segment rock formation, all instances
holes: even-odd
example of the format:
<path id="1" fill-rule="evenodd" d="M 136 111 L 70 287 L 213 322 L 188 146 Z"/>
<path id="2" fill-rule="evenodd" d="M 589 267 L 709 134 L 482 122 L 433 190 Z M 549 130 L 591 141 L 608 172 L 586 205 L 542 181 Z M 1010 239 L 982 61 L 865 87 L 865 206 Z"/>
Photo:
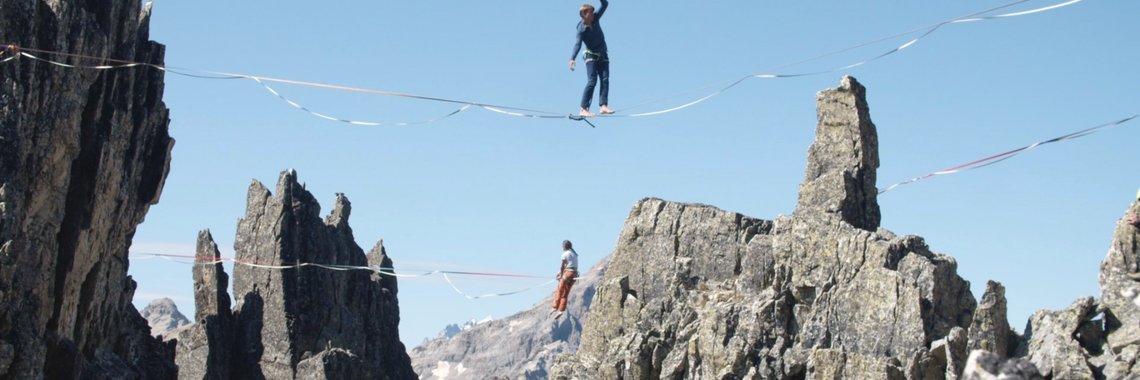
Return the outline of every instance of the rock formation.
<path id="1" fill-rule="evenodd" d="M 169 333 L 191 323 L 178 309 L 174 301 L 169 298 L 160 298 L 154 300 L 139 313 L 147 322 L 150 327 L 152 336 L 165 336 Z"/>
<path id="2" fill-rule="evenodd" d="M 236 350 L 235 341 L 236 329 L 231 307 L 231 301 L 228 291 L 229 278 L 220 261 L 212 265 L 194 265 L 193 270 L 195 309 L 194 324 L 178 333 L 176 361 L 179 368 L 179 377 L 183 379 L 228 379 L 232 378 Z M 221 259 L 221 254 L 209 231 L 201 231 L 198 236 L 195 257 L 217 260 Z"/>
<path id="3" fill-rule="evenodd" d="M 772 221 L 753 218 L 704 205 L 672 203 L 656 199 L 641 200 L 631 211 L 598 291 L 577 354 L 560 356 L 553 372 L 555 378 L 647 379 L 652 378 L 940 378 L 964 365 L 969 328 L 976 305 L 967 282 L 957 275 L 955 259 L 932 252 L 919 236 L 897 236 L 878 227 L 880 218 L 874 182 L 878 162 L 875 128 L 869 117 L 863 87 L 851 77 L 844 77 L 839 88 L 819 93 L 819 122 L 795 214 Z"/>
<path id="4" fill-rule="evenodd" d="M 551 341 L 514 338 L 527 355 L 497 367 L 512 377 L 544 376 L 551 354 L 570 350 L 584 321 L 577 353 L 558 356 L 550 377 L 591 379 L 698 378 L 1038 378 L 1067 379 L 1140 377 L 1140 247 L 1140 228 L 1121 220 L 1100 272 L 1102 299 L 1081 298 L 1065 310 L 1036 312 L 1021 337 L 1011 333 L 1005 322 L 1004 289 L 990 283 L 979 305 L 957 273 L 955 259 L 931 251 L 920 236 L 896 236 L 883 228 L 876 198 L 877 138 L 861 84 L 846 76 L 838 88 L 818 94 L 819 122 L 794 215 L 773 220 L 758 219 L 704 205 L 644 199 L 633 208 L 591 304 L 556 322 L 542 317 L 544 305 L 440 344 L 441 350 L 483 348 L 488 335 L 513 328 L 549 333 Z M 335 271 L 314 267 L 275 269 L 237 266 L 234 276 L 235 304 L 227 294 L 229 278 L 220 265 L 195 266 L 195 325 L 181 332 L 176 346 L 157 339 L 131 302 L 136 284 L 127 274 L 129 245 L 148 208 L 159 200 L 170 163 L 169 112 L 162 100 L 163 73 L 143 66 L 109 70 L 64 68 L 22 58 L 10 47 L 0 52 L 0 221 L 0 379 L 335 378 L 415 379 L 416 375 L 398 335 L 399 316 L 396 279 L 365 271 Z M 35 53 L 55 60 L 90 66 L 109 63 L 83 56 L 162 64 L 164 47 L 149 40 L 149 8 L 139 9 L 138 1 L 0 0 L 0 42 L 68 54 Z M 239 224 L 235 247 L 239 261 L 272 265 L 307 263 L 392 267 L 380 243 L 366 255 L 354 240 L 348 222 L 350 203 L 340 195 L 329 217 L 321 221 L 318 204 L 289 171 L 281 176 L 275 196 L 259 183 L 251 184 L 246 215 Z M 425 361 L 476 368 L 474 356 L 425 356 Z M 220 257 L 214 241 L 206 231 L 199 236 L 198 255 Z M 1127 213 L 1140 216 L 1140 202 L 1133 202 Z"/>
<path id="5" fill-rule="evenodd" d="M 983 294 L 982 299 L 975 311 L 969 330 L 968 350 L 983 350 L 991 353 L 1000 358 L 1006 358 L 1013 349 L 1012 345 L 1016 342 L 1017 337 L 1009 325 L 1006 306 L 1005 289 L 1000 283 L 989 281 Z"/>
<path id="6" fill-rule="evenodd" d="M 968 359 L 961 377 L 962 380 L 1045 380 L 1029 360 L 1022 358 L 1004 359 L 995 353 L 983 350 L 974 350 Z"/>
<path id="7" fill-rule="evenodd" d="M 1087 354 L 1097 356 L 1089 359 L 1093 369 L 1100 369 L 1107 378 L 1123 378 L 1140 374 L 1140 279 L 1135 276 L 1140 270 L 1140 225 L 1130 223 L 1123 217 L 1117 224 L 1108 253 L 1101 265 L 1099 280 L 1102 298 L 1097 308 L 1098 314 L 1085 319 L 1077 326 L 1083 347 L 1093 346 Z M 1140 218 L 1140 198 L 1131 204 L 1125 215 Z"/>
<path id="8" fill-rule="evenodd" d="M 467 379 L 546 379 L 550 377 L 549 370 L 557 354 L 574 352 L 578 348 L 581 332 L 599 281 L 605 272 L 607 260 L 603 259 L 590 270 L 582 275 L 571 291 L 566 314 L 557 320 L 551 313 L 552 295 L 545 298 L 529 309 L 506 318 L 479 324 L 458 333 L 451 337 L 431 340 L 412 350 L 410 354 L 414 368 L 422 379 L 458 380 Z"/>
<path id="9" fill-rule="evenodd" d="M 321 379 L 363 378 L 374 379 L 410 379 L 417 378 L 398 334 L 399 315 L 396 278 L 364 270 L 339 271 L 313 266 L 283 269 L 271 268 L 302 263 L 381 267 L 393 267 L 380 242 L 366 255 L 356 243 L 348 223 L 352 204 L 339 193 L 333 211 L 323 220 L 319 217 L 320 205 L 298 180 L 294 171 L 282 173 L 274 195 L 256 181 L 249 188 L 246 216 L 239 222 L 235 243 L 236 261 L 271 267 L 236 265 L 233 283 L 236 303 L 231 311 L 226 286 L 229 280 L 220 265 L 196 267 L 194 271 L 197 324 L 179 335 L 177 359 L 181 378 L 286 379 L 290 378 Z M 198 256 L 219 257 L 218 249 L 207 231 L 198 240 Z"/>
<path id="10" fill-rule="evenodd" d="M 0 333 L 0 378 L 172 378 L 175 373 L 172 350 L 150 335 L 150 329 L 131 302 L 136 285 L 127 275 L 130 239 L 150 206 L 157 202 L 166 177 L 173 141 L 168 134 L 168 110 L 163 102 L 163 72 L 143 67 L 110 70 L 70 69 L 22 58 L 0 63 Z M 0 5 L 0 40 L 17 46 L 91 56 L 163 64 L 164 47 L 149 40 L 149 8 L 140 10 L 139 1 L 53 1 L 3 1 Z M 100 65 L 108 62 L 38 52 L 39 56 L 81 65 Z M 5 48 L 0 59 L 12 58 L 18 51 Z"/>
<path id="11" fill-rule="evenodd" d="M 1100 274 L 1101 301 L 1087 296 L 1076 300 L 1065 310 L 1039 310 L 1029 320 L 1023 336 L 1011 341 L 1013 359 L 1004 361 L 1001 352 L 975 351 L 971 356 L 971 362 L 976 354 L 978 364 L 968 363 L 963 378 L 990 379 L 995 374 L 1004 379 L 1037 378 L 1062 379 L 1109 379 L 1140 378 L 1140 311 L 1140 282 L 1134 279 L 1140 259 L 1140 226 L 1128 223 L 1125 217 L 1117 225 L 1108 254 L 1102 262 Z M 1125 215 L 1140 215 L 1140 199 L 1129 207 Z M 976 347 L 990 351 L 986 346 Z M 1025 371 L 1032 366 L 1033 372 Z"/>
<path id="12" fill-rule="evenodd" d="M 1088 379 L 1140 378 L 1140 233 L 1140 226 L 1121 220 L 1101 269 L 1102 301 L 1083 297 L 1063 311 L 1040 310 L 1031 318 L 1023 336 L 1016 335 L 1008 325 L 1004 286 L 991 280 L 977 305 L 967 282 L 957 275 L 955 259 L 931 251 L 919 236 L 896 236 L 881 227 L 874 183 L 877 154 L 875 128 L 869 117 L 863 86 L 846 76 L 838 88 L 819 93 L 817 137 L 809 152 L 806 174 L 794 216 L 765 221 L 707 206 L 644 199 L 631 212 L 598 290 L 576 354 L 559 356 L 552 373 L 555 379 L 731 378 L 736 379 L 868 378 L 881 379 Z M 1129 208 L 1127 214 L 1140 216 L 1140 199 Z"/>

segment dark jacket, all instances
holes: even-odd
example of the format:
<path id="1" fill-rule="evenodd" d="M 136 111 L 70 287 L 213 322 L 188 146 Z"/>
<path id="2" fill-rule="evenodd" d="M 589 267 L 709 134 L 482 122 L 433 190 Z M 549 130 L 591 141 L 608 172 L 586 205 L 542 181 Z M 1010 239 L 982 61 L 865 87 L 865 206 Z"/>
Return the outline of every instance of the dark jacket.
<path id="1" fill-rule="evenodd" d="M 601 0 L 601 6 L 595 13 L 593 24 L 587 27 L 581 20 L 577 25 L 576 42 L 573 49 L 571 60 L 575 60 L 581 49 L 582 44 L 585 43 L 586 47 L 586 60 L 599 59 L 607 56 L 607 47 L 603 30 L 600 22 L 603 15 L 608 7 L 608 0 Z"/>

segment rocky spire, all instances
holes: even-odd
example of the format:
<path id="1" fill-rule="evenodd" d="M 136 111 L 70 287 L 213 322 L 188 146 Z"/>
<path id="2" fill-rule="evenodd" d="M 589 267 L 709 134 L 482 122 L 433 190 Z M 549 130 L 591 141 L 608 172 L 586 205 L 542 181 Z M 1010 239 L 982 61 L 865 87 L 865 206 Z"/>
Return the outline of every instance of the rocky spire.
<path id="1" fill-rule="evenodd" d="M 871 120 L 864 87 L 854 77 L 844 76 L 838 88 L 826 90 L 817 94 L 817 108 L 818 122 L 815 141 L 809 149 L 804 182 L 800 185 L 799 199 L 795 213 L 835 213 L 844 221 L 858 228 L 873 231 L 880 226 L 880 210 L 877 201 L 876 174 L 879 163 L 877 131 Z"/>
<path id="2" fill-rule="evenodd" d="M 167 173 L 173 141 L 168 134 L 168 110 L 163 102 L 163 72 L 142 68 L 118 70 L 76 70 L 22 58 L 0 63 L 0 378 L 169 378 L 175 376 L 173 353 L 149 334 L 150 328 L 131 303 L 136 285 L 127 275 L 129 245 L 149 206 L 158 201 Z M 163 65 L 164 47 L 149 40 L 149 12 L 137 0 L 69 1 L 4 1 L 0 8 L 0 35 L 5 43 L 39 49 Z M 4 50 L 2 57 L 8 59 L 16 52 Z"/>
<path id="3" fill-rule="evenodd" d="M 976 309 L 969 330 L 968 350 L 983 350 L 994 354 L 999 358 L 1008 358 L 1015 336 L 1009 325 L 1007 314 L 1007 302 L 1005 296 L 1005 289 L 1003 285 L 994 281 L 988 281 L 980 303 Z"/>
<path id="4" fill-rule="evenodd" d="M 874 172 L 878 163 L 875 130 L 867 113 L 863 89 L 854 78 L 844 77 L 840 87 L 819 95 L 820 133 L 809 152 L 807 175 L 794 216 L 771 221 L 758 219 L 704 205 L 675 203 L 656 199 L 641 200 L 631 211 L 596 295 L 576 354 L 559 356 L 552 378 L 761 378 L 784 379 L 815 378 L 940 378 L 957 375 L 964 364 L 970 323 L 976 304 L 967 282 L 957 275 L 955 259 L 933 252 L 919 236 L 896 236 L 879 226 L 879 211 L 875 201 Z"/>
<path id="5" fill-rule="evenodd" d="M 209 231 L 205 229 L 198 234 L 196 258 L 211 258 L 219 261 L 212 265 L 194 265 L 193 270 L 195 309 L 195 324 L 179 333 L 176 360 L 179 370 L 179 379 L 226 379 L 231 378 L 233 364 L 235 323 L 231 310 L 231 302 L 228 292 L 228 277 L 220 261 L 221 254 Z"/>
<path id="6" fill-rule="evenodd" d="M 1129 346 L 1140 346 L 1140 277 L 1135 277 L 1140 271 L 1140 226 L 1129 221 L 1130 216 L 1140 218 L 1140 200 L 1135 200 L 1127 209 L 1123 218 L 1118 221 L 1108 253 L 1101 265 L 1099 280 L 1102 296 L 1101 304 L 1111 311 L 1107 341 L 1111 350 L 1120 351 Z"/>
<path id="7" fill-rule="evenodd" d="M 367 271 L 337 271 L 316 267 L 280 269 L 237 265 L 234 270 L 234 294 L 237 301 L 232 313 L 233 323 L 231 333 L 214 335 L 186 333 L 180 346 L 203 347 L 210 353 L 197 356 L 227 358 L 228 373 L 220 372 L 217 378 L 332 379 L 346 378 L 411 379 L 416 377 L 398 332 L 399 312 L 395 279 Z M 272 266 L 287 266 L 303 263 L 361 266 L 393 266 L 379 243 L 366 255 L 356 243 L 348 223 L 351 205 L 347 198 L 338 193 L 333 212 L 322 221 L 318 203 L 297 179 L 296 171 L 282 172 L 274 194 L 256 181 L 249 187 L 246 216 L 239 222 L 235 243 L 236 261 Z M 224 297 L 224 287 L 211 287 L 211 279 L 225 277 L 200 275 L 196 272 L 196 286 L 203 294 L 195 298 L 207 305 Z M 189 363 L 195 360 L 193 351 L 178 351 L 178 363 Z M 208 311 L 206 317 L 215 312 L 220 316 L 229 314 L 228 310 Z M 212 363 L 205 371 L 218 369 Z M 222 322 L 218 328 L 227 329 Z"/>

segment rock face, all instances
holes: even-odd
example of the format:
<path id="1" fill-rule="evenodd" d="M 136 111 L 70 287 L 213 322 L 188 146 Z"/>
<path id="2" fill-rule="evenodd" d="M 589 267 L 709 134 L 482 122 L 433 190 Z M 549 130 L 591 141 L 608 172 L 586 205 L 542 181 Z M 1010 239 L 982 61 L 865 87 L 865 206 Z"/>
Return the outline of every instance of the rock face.
<path id="1" fill-rule="evenodd" d="M 862 378 L 895 379 L 942 378 L 964 365 L 969 328 L 976 305 L 967 282 L 957 275 L 955 259 L 932 252 L 919 236 L 899 237 L 878 227 L 880 218 L 874 185 L 877 156 L 874 126 L 869 117 L 863 87 L 851 77 L 844 77 L 839 88 L 819 93 L 819 123 L 795 215 L 769 222 L 703 205 L 674 203 L 655 199 L 642 200 L 631 211 L 598 291 L 577 354 L 560 356 L 553 370 L 553 378 L 603 379 L 710 378 Z"/>
<path id="2" fill-rule="evenodd" d="M 22 58 L 0 63 L 0 337 L 0 378 L 172 378 L 175 374 L 171 349 L 150 335 L 150 328 L 131 303 L 136 285 L 127 275 L 129 244 L 149 206 L 157 202 L 166 177 L 173 141 L 168 134 L 168 111 L 163 101 L 163 72 L 143 67 L 110 70 L 70 69 Z M 149 9 L 140 10 L 139 0 L 59 1 L 3 1 L 0 5 L 0 40 L 22 47 L 159 64 L 163 63 L 164 47 L 149 40 Z M 99 65 L 107 63 L 45 53 L 35 54 L 79 65 Z M 15 51 L 5 50 L 0 59 L 12 58 Z"/>
<path id="3" fill-rule="evenodd" d="M 1081 324 L 1091 319 L 1095 313 L 1096 306 L 1092 297 L 1086 297 L 1078 300 L 1066 310 L 1058 311 L 1040 310 L 1031 316 L 1029 326 L 1025 332 L 1026 340 L 1017 356 L 1026 356 L 1037 368 L 1041 375 L 1054 379 L 1093 379 L 1093 373 L 1085 356 L 1085 349 L 1079 340 L 1074 338 L 1077 334 Z"/>
<path id="4" fill-rule="evenodd" d="M 271 268 L 306 263 L 337 265 L 393 267 L 380 242 L 366 255 L 355 242 L 348 222 L 351 206 L 347 198 L 339 194 L 332 212 L 323 220 L 319 217 L 319 205 L 291 171 L 282 173 L 274 195 L 256 181 L 249 188 L 246 216 L 239 222 L 235 245 L 236 261 L 264 266 L 235 265 L 233 286 L 236 303 L 231 313 L 226 287 L 228 280 L 220 265 L 195 267 L 196 325 L 180 334 L 177 360 L 180 366 L 180 378 L 286 379 L 291 378 L 318 379 L 363 378 L 376 379 L 416 379 L 404 346 L 398 336 L 399 313 L 395 278 L 361 270 L 338 271 L 314 266 L 282 269 Z M 209 234 L 205 232 L 199 236 L 198 254 L 219 257 L 218 251 Z"/>
<path id="5" fill-rule="evenodd" d="M 1103 328 L 1104 335 L 1099 337 L 1103 360 L 1094 360 L 1096 367 L 1103 367 L 1105 376 L 1109 378 L 1123 378 L 1125 374 L 1135 376 L 1140 373 L 1140 279 L 1134 279 L 1136 272 L 1140 272 L 1140 226 L 1128 222 L 1125 217 L 1117 225 L 1109 251 L 1101 266 L 1099 282 L 1101 287 L 1101 302 L 1099 306 L 1101 320 L 1084 320 L 1084 324 Z M 1125 215 L 1140 218 L 1140 198 L 1131 204 Z M 1083 336 L 1093 335 L 1086 331 Z"/>
<path id="6" fill-rule="evenodd" d="M 1125 217 L 1118 222 L 1107 256 L 1102 263 L 1100 272 L 1101 298 L 1099 302 L 1091 297 L 1080 298 L 1066 309 L 1058 311 L 1042 310 L 1035 313 L 1030 319 L 1023 338 L 1018 340 L 1014 357 L 1023 358 L 1033 364 L 1041 376 L 1052 379 L 1111 379 L 1140 378 L 1140 289 L 1140 279 L 1137 274 L 1140 257 L 1140 226 L 1129 223 Z M 1140 215 L 1140 199 L 1131 204 L 1125 215 Z"/>
<path id="7" fill-rule="evenodd" d="M 976 350 L 971 352 L 962 375 L 961 380 L 1045 380 L 1030 361 L 1022 358 L 1005 359 L 998 355 L 988 351 Z"/>
<path id="8" fill-rule="evenodd" d="M 458 333 L 451 337 L 431 340 L 412 350 L 410 354 L 415 369 L 422 379 L 454 380 L 465 379 L 475 380 L 501 378 L 506 379 L 546 379 L 550 377 L 549 370 L 556 356 L 562 353 L 572 353 L 578 348 L 582 329 L 589 311 L 599 280 L 605 273 L 608 260 L 602 260 L 589 271 L 583 274 L 572 289 L 565 315 L 556 320 L 551 313 L 552 295 L 545 298 L 530 309 L 502 319 L 479 324 Z"/>
<path id="9" fill-rule="evenodd" d="M 150 327 L 152 336 L 163 336 L 177 329 L 190 324 L 190 322 L 178 309 L 173 300 L 166 298 L 160 298 L 154 300 L 139 313 L 147 322 Z"/>
<path id="10" fill-rule="evenodd" d="M 553 378 L 594 379 L 716 378 L 753 379 L 851 378 L 904 379 L 1094 379 L 1140 378 L 1140 227 L 1124 218 L 1118 223 L 1108 255 L 1100 266 L 1101 302 L 1086 296 L 1062 311 L 1039 310 L 1030 320 L 1022 337 L 1013 332 L 1007 322 L 1005 288 L 990 280 L 979 305 L 957 273 L 955 259 L 932 252 L 919 236 L 898 237 L 881 227 L 874 183 L 877 154 L 875 128 L 869 117 L 863 87 L 847 76 L 839 87 L 818 94 L 819 122 L 794 216 L 765 221 L 699 204 L 682 204 L 653 199 L 641 200 L 631 212 L 596 295 L 578 352 L 557 358 Z M 1125 213 L 1140 218 L 1139 199 Z"/>
<path id="11" fill-rule="evenodd" d="M 817 108 L 818 124 L 816 132 L 816 140 L 809 149 L 805 179 L 800 188 L 796 214 L 803 218 L 810 218 L 814 215 L 835 215 L 856 228 L 874 231 L 879 227 L 881 216 L 877 202 L 876 171 L 879 165 L 877 131 L 870 118 L 864 87 L 850 77 L 844 77 L 838 90 L 821 92 L 817 96 Z"/>
<path id="12" fill-rule="evenodd" d="M 1013 349 L 1012 345 L 1017 339 L 1008 322 L 1005 292 L 1005 288 L 1000 283 L 989 281 L 980 303 L 976 310 L 969 328 L 969 350 L 983 350 L 996 355 L 1000 358 L 1006 358 Z"/>
<path id="13" fill-rule="evenodd" d="M 195 324 L 179 332 L 176 360 L 179 370 L 179 377 L 183 379 L 228 379 L 232 378 L 234 364 L 237 359 L 232 356 L 238 349 L 235 345 L 236 328 L 229 295 L 227 291 L 229 280 L 220 261 L 213 265 L 194 265 L 193 272 L 195 307 Z M 201 231 L 198 236 L 195 257 L 221 259 L 221 254 L 209 231 Z"/>

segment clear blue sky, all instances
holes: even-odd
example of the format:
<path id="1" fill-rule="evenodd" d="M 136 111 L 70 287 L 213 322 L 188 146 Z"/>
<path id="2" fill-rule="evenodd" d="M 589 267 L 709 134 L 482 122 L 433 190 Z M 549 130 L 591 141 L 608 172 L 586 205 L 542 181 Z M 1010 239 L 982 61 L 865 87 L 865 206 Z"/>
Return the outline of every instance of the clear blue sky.
<path id="1" fill-rule="evenodd" d="M 165 190 L 136 233 L 134 251 L 191 254 L 198 229 L 210 229 L 228 257 L 251 179 L 273 186 L 282 170 L 294 168 L 328 213 L 338 191 L 353 202 L 351 222 L 359 245 L 366 249 L 382 238 L 399 271 L 446 269 L 554 275 L 562 239 L 573 240 L 585 267 L 610 253 L 631 207 L 643 196 L 702 203 L 764 219 L 792 213 L 816 123 L 815 93 L 836 86 L 843 73 L 864 82 L 880 141 L 879 187 L 954 165 L 1140 112 L 1139 25 L 1140 2 L 1087 0 L 1065 8 L 1029 16 L 945 27 L 899 54 L 841 73 L 789 79 L 751 80 L 696 107 L 655 117 L 598 119 L 596 130 L 574 121 L 522 119 L 474 109 L 432 124 L 413 127 L 362 127 L 324 120 L 294 109 L 249 80 L 201 80 L 167 74 L 165 98 L 171 110 L 171 134 L 177 141 Z M 154 7 L 151 38 L 167 46 L 167 65 L 346 85 L 574 113 L 586 74 L 567 69 L 579 1 L 281 1 L 157 0 Z M 1034 309 L 1062 309 L 1079 296 L 1100 295 L 1096 277 L 1116 223 L 1140 185 L 1135 142 L 1140 141 L 1140 120 L 1081 139 L 1045 146 L 997 165 L 905 186 L 880 197 L 884 227 L 897 233 L 923 235 L 934 250 L 953 256 L 978 298 L 988 278 L 1006 284 L 1012 325 L 1020 331 Z M 1006 3 L 1002 1 L 909 2 L 887 1 L 728 1 L 702 2 L 614 0 L 602 21 L 612 56 L 611 105 L 616 109 L 746 75 Z M 450 323 L 489 316 L 501 318 L 533 305 L 554 287 L 496 299 L 466 300 L 437 278 L 400 280 L 401 337 L 409 349 Z M 276 84 L 278 91 L 315 110 L 344 118 L 392 122 L 429 119 L 457 108 L 452 105 Z M 190 266 L 166 261 L 135 258 L 130 271 L 139 283 L 136 304 L 170 295 L 189 316 L 193 310 Z M 912 35 L 776 71 L 788 73 L 831 69 L 873 57 L 906 41 Z M 463 277 L 457 283 L 473 294 L 516 290 L 542 281 Z M 672 106 L 705 94 L 700 92 L 630 111 L 645 111 Z M 1026 10 L 1058 2 L 1035 0 L 1008 10 Z"/>

